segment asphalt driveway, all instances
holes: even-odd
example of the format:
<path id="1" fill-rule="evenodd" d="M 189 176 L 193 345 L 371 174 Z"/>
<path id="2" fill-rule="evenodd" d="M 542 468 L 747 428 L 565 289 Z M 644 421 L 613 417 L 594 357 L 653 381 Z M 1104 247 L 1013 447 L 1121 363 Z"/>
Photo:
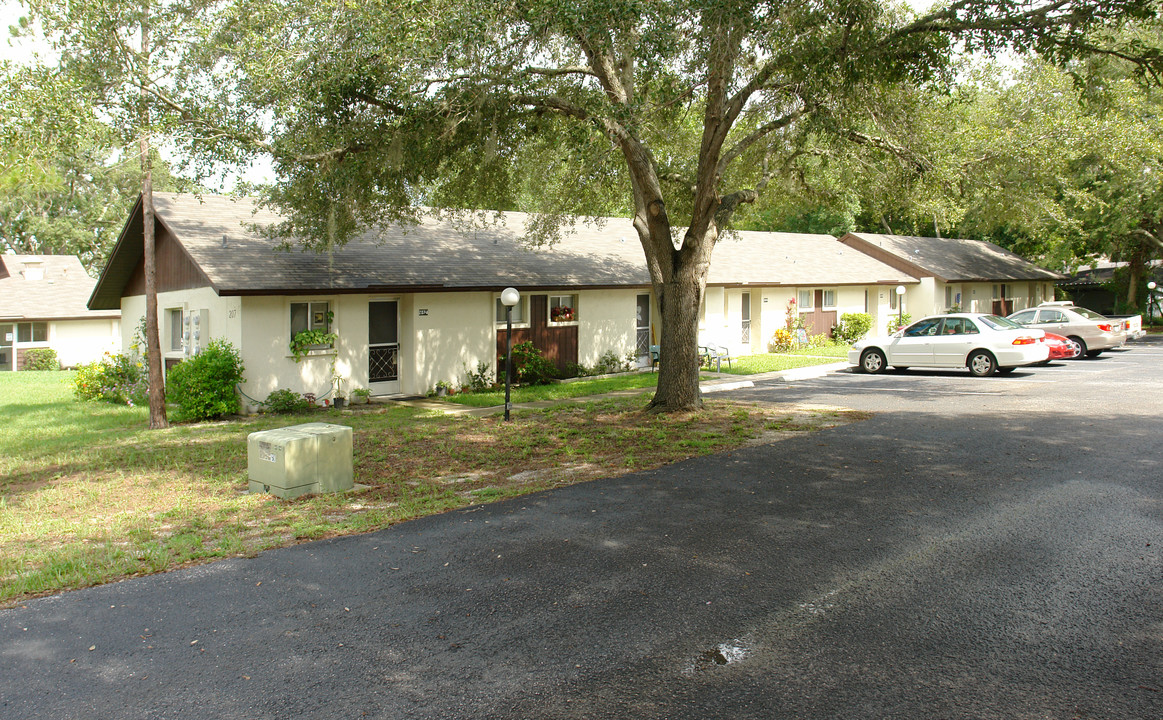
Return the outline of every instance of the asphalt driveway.
<path id="1" fill-rule="evenodd" d="M 730 394 L 762 401 L 872 409 L 871 420 L 780 442 L 399 525 L 383 532 L 310 544 L 39 600 L 0 613 L 0 718 L 50 718 L 1163 718 L 1163 486 L 1159 456 L 1163 425 L 1163 345 L 1143 342 L 1129 351 L 984 380 L 946 371 L 874 376 L 840 372 L 804 381 L 762 383 Z"/>

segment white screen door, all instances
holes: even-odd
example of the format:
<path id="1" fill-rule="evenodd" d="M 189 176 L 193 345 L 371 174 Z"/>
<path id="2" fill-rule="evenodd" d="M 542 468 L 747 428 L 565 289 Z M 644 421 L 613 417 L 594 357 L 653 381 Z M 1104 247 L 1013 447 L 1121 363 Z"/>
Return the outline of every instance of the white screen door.
<path id="1" fill-rule="evenodd" d="M 400 392 L 399 375 L 398 301 L 369 301 L 368 324 L 369 347 L 368 352 L 368 366 L 369 388 L 374 395 L 394 394 Z"/>

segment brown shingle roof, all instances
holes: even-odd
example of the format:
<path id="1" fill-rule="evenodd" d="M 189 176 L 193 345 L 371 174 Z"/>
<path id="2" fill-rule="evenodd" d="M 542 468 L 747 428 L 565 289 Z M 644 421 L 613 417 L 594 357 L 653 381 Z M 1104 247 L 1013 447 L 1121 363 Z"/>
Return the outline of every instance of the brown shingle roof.
<path id="1" fill-rule="evenodd" d="M 944 282 L 977 282 L 1026 280 L 1061 280 L 1062 275 L 1040 267 L 997 245 L 983 241 L 964 239 L 948 239 L 864 233 L 847 233 L 839 241 L 881 258 L 897 267 L 918 276 L 932 275 Z"/>
<path id="2" fill-rule="evenodd" d="M 522 288 L 648 287 L 650 280 L 641 246 L 630 219 L 608 218 L 597 224 L 581 223 L 553 247 L 530 249 L 521 241 L 527 214 L 504 213 L 505 225 L 473 229 L 427 216 L 417 227 L 380 226 L 328 254 L 296 250 L 276 251 L 275 242 L 252 231 L 249 227 L 277 222 L 277 215 L 257 208 L 252 199 L 155 193 L 155 211 L 221 295 L 437 289 L 497 289 L 510 285 Z M 722 239 L 714 251 L 708 283 L 715 284 L 788 285 L 825 285 L 915 282 L 914 278 L 822 235 L 742 232 Z M 140 256 L 140 229 L 136 247 L 137 258 L 118 258 L 119 253 L 130 257 L 127 228 L 102 277 L 102 284 L 116 285 Z M 100 287 L 94 294 L 94 307 L 111 304 L 120 288 Z"/>
<path id="3" fill-rule="evenodd" d="M 86 273 L 78 257 L 69 255 L 0 255 L 0 319 L 5 320 L 39 320 L 119 317 L 119 311 L 89 311 L 86 303 L 96 281 Z"/>

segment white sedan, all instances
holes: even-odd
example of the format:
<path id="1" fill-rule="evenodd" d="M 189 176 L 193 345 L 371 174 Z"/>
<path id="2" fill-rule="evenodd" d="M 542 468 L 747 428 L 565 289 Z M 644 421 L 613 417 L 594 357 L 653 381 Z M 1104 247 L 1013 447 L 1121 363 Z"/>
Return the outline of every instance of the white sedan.
<path id="1" fill-rule="evenodd" d="M 1049 348 L 1044 342 L 1044 331 L 1025 327 L 1003 317 L 977 313 L 958 313 L 924 318 L 888 336 L 865 338 L 855 343 L 849 351 L 848 361 L 864 372 L 879 374 L 890 366 L 902 370 L 912 366 L 958 368 L 966 366 L 973 375 L 983 377 L 999 372 L 1006 373 L 1017 367 L 1043 362 L 1048 359 Z"/>

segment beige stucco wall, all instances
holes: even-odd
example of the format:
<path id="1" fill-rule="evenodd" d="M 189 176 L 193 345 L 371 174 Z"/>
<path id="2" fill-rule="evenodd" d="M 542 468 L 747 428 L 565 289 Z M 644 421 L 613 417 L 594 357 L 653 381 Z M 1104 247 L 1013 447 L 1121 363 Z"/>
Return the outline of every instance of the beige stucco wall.
<path id="1" fill-rule="evenodd" d="M 69 367 L 98 361 L 106 352 L 113 353 L 120 352 L 121 346 L 120 319 L 114 318 L 74 320 L 61 320 L 53 321 L 48 324 L 48 346 L 56 351 L 58 359 L 62 366 Z"/>
<path id="2" fill-rule="evenodd" d="M 464 292 L 460 293 L 429 293 L 404 296 L 401 300 L 400 338 L 401 342 L 401 391 L 411 395 L 426 392 L 442 380 L 457 387 L 467 381 L 467 371 L 475 371 L 478 362 L 485 362 L 495 372 L 494 294 L 489 292 Z M 366 346 L 366 328 L 361 342 Z"/>
<path id="3" fill-rule="evenodd" d="M 241 323 L 240 298 L 221 298 L 210 288 L 196 289 L 158 293 L 159 336 L 164 357 L 179 358 L 183 353 L 170 351 L 169 329 L 167 325 L 168 310 L 181 308 L 184 314 L 193 313 L 204 309 L 208 311 L 208 326 L 201 331 L 205 341 L 214 338 L 225 338 L 237 348 L 241 346 L 242 330 Z M 129 352 L 135 332 L 145 314 L 145 296 L 122 298 L 122 320 L 125 328 L 121 338 L 121 352 Z"/>
<path id="4" fill-rule="evenodd" d="M 578 293 L 579 334 L 578 343 L 578 361 L 580 365 L 592 366 L 605 352 L 613 351 L 621 360 L 636 349 L 636 303 L 638 294 L 647 294 L 639 289 L 617 290 L 585 291 Z M 661 328 L 655 327 L 653 344 L 657 344 Z M 651 301 L 651 315 L 655 315 L 657 308 L 652 296 Z M 652 325 L 658 325 L 652 316 Z"/>
<path id="5" fill-rule="evenodd" d="M 836 305 L 824 309 L 835 310 L 837 321 L 846 313 L 869 313 L 873 318 L 873 329 L 879 328 L 878 319 L 887 317 L 889 296 L 895 286 L 859 285 L 855 286 L 820 286 L 751 288 L 753 306 L 752 315 L 752 352 L 766 352 L 768 344 L 777 329 L 785 327 L 788 302 L 797 298 L 800 290 L 813 291 L 819 289 L 830 289 L 836 292 Z M 734 305 L 729 302 L 729 307 L 741 307 L 741 301 Z M 739 295 L 746 290 L 738 290 Z"/>
<path id="6" fill-rule="evenodd" d="M 329 301 L 334 314 L 333 329 L 342 335 L 346 325 L 352 321 L 332 296 L 275 297 L 258 296 L 241 298 L 240 319 L 241 340 L 238 345 L 245 369 L 243 391 L 250 400 L 261 402 L 276 389 L 286 388 L 298 393 L 312 393 L 321 398 L 331 390 L 332 361 L 336 366 L 335 371 L 341 374 L 350 366 L 350 359 L 344 356 L 342 344 L 338 351 L 321 351 L 310 353 L 297 363 L 289 349 L 290 331 L 290 302 Z"/>

